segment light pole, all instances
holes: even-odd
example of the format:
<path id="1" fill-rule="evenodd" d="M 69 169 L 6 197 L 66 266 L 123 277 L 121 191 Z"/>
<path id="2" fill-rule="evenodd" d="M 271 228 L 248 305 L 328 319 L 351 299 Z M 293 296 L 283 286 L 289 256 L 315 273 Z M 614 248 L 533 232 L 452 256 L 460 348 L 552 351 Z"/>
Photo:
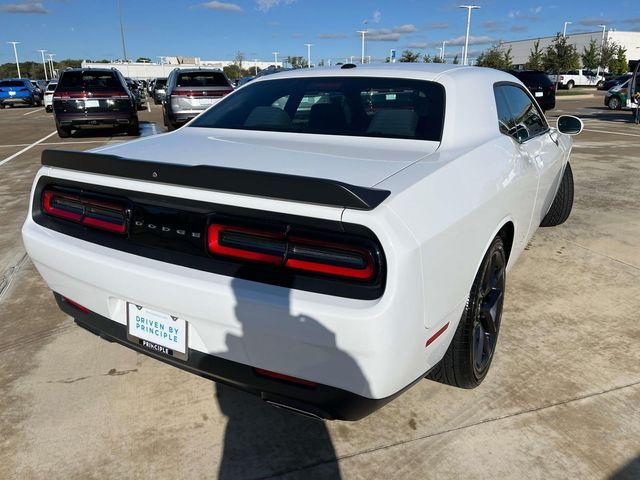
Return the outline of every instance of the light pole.
<path id="1" fill-rule="evenodd" d="M 256 59 L 254 59 L 254 63 L 255 75 L 259 74 L 258 73 L 258 60 Z"/>
<path id="2" fill-rule="evenodd" d="M 307 48 L 307 53 L 308 67 L 306 68 L 311 68 L 311 48 L 313 45 L 314 44 L 306 43 L 305 45 Z"/>
<path id="3" fill-rule="evenodd" d="M 122 16 L 121 5 L 120 0 L 117 0 L 117 6 L 118 10 L 120 27 L 123 52 L 125 62 L 127 61 L 127 57 L 125 41 L 124 29 L 123 27 Z"/>
<path id="4" fill-rule="evenodd" d="M 51 75 L 51 79 L 54 80 L 52 79 L 56 76 L 55 73 L 55 69 L 53 61 L 53 56 L 57 55 L 55 54 L 48 53 L 47 55 L 49 58 L 49 63 Z"/>
<path id="5" fill-rule="evenodd" d="M 442 42 L 441 58 L 443 61 L 444 63 L 445 55 L 445 47 L 447 42 L 445 41 Z"/>
<path id="6" fill-rule="evenodd" d="M 274 62 L 276 67 L 278 67 L 278 54 L 281 52 L 279 52 L 275 51 L 277 52 L 272 52 L 272 53 L 274 56 Z"/>
<path id="7" fill-rule="evenodd" d="M 45 81 L 48 81 L 48 77 L 46 64 L 45 62 L 44 53 L 47 51 L 46 50 L 39 50 L 35 50 L 40 52 L 42 56 L 42 62 L 44 70 L 45 77 Z"/>
<path id="8" fill-rule="evenodd" d="M 20 69 L 18 57 L 16 45 L 20 43 L 22 42 L 20 42 L 11 41 L 6 43 L 10 44 L 14 45 L 13 46 L 16 64 L 18 76 L 18 78 L 21 78 L 21 74 Z"/>
<path id="9" fill-rule="evenodd" d="M 464 8 L 468 10 L 465 41 L 464 52 L 463 65 L 467 65 L 468 49 L 468 44 L 470 28 L 471 14 L 472 9 L 479 9 L 481 6 L 473 5 L 462 5 L 458 8 Z"/>
<path id="10" fill-rule="evenodd" d="M 602 34 L 602 35 L 600 51 L 600 58 L 602 58 L 603 49 L 604 45 L 605 35 L 606 29 L 606 25 L 597 25 L 603 29 Z M 600 69 L 600 64 L 599 64 L 597 70 L 596 75 L 599 75 Z M 599 63 L 601 63 L 601 59 L 600 61 Z"/>
<path id="11" fill-rule="evenodd" d="M 566 21 L 564 22 L 563 33 L 563 37 L 566 37 L 567 24 L 568 25 L 573 23 L 570 21 Z"/>
<path id="12" fill-rule="evenodd" d="M 367 62 L 369 65 L 371 62 L 371 60 L 372 56 L 370 55 L 368 55 L 367 58 L 368 59 Z"/>
<path id="13" fill-rule="evenodd" d="M 367 30 L 360 30 L 362 31 L 357 31 L 357 33 L 361 34 L 362 38 L 361 47 L 361 64 L 364 64 L 365 54 L 365 37 L 368 32 Z"/>

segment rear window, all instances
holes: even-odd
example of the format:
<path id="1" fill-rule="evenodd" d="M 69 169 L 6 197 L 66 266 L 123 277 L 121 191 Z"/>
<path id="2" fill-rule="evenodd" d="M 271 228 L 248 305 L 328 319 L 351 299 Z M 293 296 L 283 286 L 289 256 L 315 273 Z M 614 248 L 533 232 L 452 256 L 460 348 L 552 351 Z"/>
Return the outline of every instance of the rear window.
<path id="1" fill-rule="evenodd" d="M 47 86 L 47 92 L 51 92 L 55 91 L 56 87 L 57 87 L 57 83 L 52 83 Z"/>
<path id="2" fill-rule="evenodd" d="M 219 72 L 187 72 L 177 74 L 176 87 L 228 87 L 229 83 L 223 73 Z"/>
<path id="3" fill-rule="evenodd" d="M 164 79 L 160 79 L 156 80 L 155 85 L 154 83 L 155 88 L 161 87 L 165 87 L 166 85 L 167 80 L 166 78 Z"/>
<path id="4" fill-rule="evenodd" d="M 0 87 L 22 87 L 26 86 L 24 81 L 16 80 L 3 80 L 5 81 L 0 81 Z"/>
<path id="5" fill-rule="evenodd" d="M 549 86 L 553 84 L 549 77 L 545 73 L 541 72 L 511 72 L 518 78 L 526 85 L 545 86 Z"/>
<path id="6" fill-rule="evenodd" d="M 198 117 L 190 126 L 200 127 L 308 133 L 322 134 L 414 139 L 440 141 L 444 116 L 444 88 L 435 82 L 401 79 L 365 77 L 321 77 L 310 78 L 280 79 L 251 83 L 241 89 Z"/>
<path id="7" fill-rule="evenodd" d="M 67 91 L 80 90 L 106 90 L 121 89 L 122 87 L 119 81 L 114 73 L 110 72 L 84 71 L 69 71 L 64 72 L 59 82 L 60 87 Z"/>

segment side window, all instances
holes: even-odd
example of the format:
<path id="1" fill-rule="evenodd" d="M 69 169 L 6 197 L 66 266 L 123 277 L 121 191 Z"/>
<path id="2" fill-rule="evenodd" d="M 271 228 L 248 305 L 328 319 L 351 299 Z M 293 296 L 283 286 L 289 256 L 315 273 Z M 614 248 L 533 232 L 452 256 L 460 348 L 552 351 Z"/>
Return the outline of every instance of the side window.
<path id="1" fill-rule="evenodd" d="M 501 123 L 501 131 L 504 131 L 503 122 L 508 128 L 507 133 L 519 142 L 523 142 L 548 130 L 548 126 L 543 116 L 527 94 L 521 88 L 511 85 L 501 85 L 496 88 L 496 102 L 499 112 L 499 119 Z M 504 111 L 508 107 L 508 122 L 505 122 L 500 116 L 500 110 Z"/>

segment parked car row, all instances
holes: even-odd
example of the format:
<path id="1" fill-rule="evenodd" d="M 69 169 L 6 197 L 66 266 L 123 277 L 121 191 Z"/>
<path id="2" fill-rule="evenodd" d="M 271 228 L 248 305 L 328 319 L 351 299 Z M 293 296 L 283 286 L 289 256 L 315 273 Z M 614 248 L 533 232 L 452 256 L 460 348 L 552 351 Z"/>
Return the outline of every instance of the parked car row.
<path id="1" fill-rule="evenodd" d="M 43 101 L 44 93 L 43 89 L 47 84 L 43 85 L 35 81 L 30 81 L 29 79 L 15 78 L 0 79 L 0 106 L 3 108 L 9 108 L 16 105 L 41 106 Z"/>

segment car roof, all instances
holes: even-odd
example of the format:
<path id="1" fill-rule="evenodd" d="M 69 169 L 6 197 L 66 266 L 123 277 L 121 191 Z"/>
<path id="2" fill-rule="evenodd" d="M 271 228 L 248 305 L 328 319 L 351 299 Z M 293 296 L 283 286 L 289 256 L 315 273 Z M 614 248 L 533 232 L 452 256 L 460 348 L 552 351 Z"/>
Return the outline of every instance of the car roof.
<path id="1" fill-rule="evenodd" d="M 360 77 L 365 76 L 416 79 L 430 81 L 439 81 L 444 78 L 477 77 L 487 77 L 494 82 L 505 81 L 519 82 L 515 77 L 505 72 L 489 68 L 451 64 L 423 63 L 395 63 L 393 64 L 372 64 L 352 66 L 345 68 L 339 66 L 310 68 L 303 68 L 284 71 L 256 78 L 252 83 L 288 78 L 323 77 L 333 76 Z"/>

